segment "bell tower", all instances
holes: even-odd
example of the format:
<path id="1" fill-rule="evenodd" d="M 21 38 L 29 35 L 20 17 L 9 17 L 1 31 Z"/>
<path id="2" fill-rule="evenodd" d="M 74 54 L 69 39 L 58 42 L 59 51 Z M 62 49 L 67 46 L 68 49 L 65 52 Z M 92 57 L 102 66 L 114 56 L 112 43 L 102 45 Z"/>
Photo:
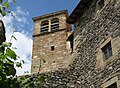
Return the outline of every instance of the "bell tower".
<path id="1" fill-rule="evenodd" d="M 34 24 L 34 30 L 33 39 L 34 37 L 33 43 L 32 66 L 32 73 L 35 73 L 39 71 L 42 73 L 56 70 L 60 68 L 64 68 L 68 66 L 68 58 L 66 58 L 67 52 L 67 44 L 66 42 L 68 38 L 68 36 L 71 32 L 71 25 L 66 23 L 66 20 L 68 16 L 68 12 L 67 10 L 63 10 L 61 11 L 60 11 L 44 15 L 36 17 L 33 18 Z"/>

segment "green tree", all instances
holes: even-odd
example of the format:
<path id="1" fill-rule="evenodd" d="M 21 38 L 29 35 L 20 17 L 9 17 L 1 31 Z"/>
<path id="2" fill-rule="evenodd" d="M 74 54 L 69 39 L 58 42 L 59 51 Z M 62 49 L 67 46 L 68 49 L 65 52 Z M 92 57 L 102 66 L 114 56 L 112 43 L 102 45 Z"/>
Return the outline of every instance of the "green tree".
<path id="1" fill-rule="evenodd" d="M 8 42 L 3 42 L 1 46 L 0 44 L 0 88 L 15 88 L 19 86 L 19 84 L 17 80 L 17 78 L 14 78 L 16 74 L 16 70 L 14 66 L 16 63 L 16 66 L 20 67 L 21 63 L 17 62 L 14 62 L 17 60 L 17 56 L 16 54 L 11 48 L 12 43 Z M 12 14 L 12 13 L 9 9 L 9 4 L 8 0 L 0 0 L 0 14 L 3 16 L 7 15 L 5 14 L 8 13 Z M 16 37 L 12 36 L 11 39 Z M 15 0 L 12 1 L 15 3 Z"/>
<path id="2" fill-rule="evenodd" d="M 15 77 L 16 71 L 15 67 L 14 69 L 15 62 L 14 62 L 17 58 L 17 56 L 13 50 L 10 49 L 12 48 L 10 48 L 12 44 L 10 43 L 8 43 L 4 42 L 0 47 L 0 49 L 5 48 L 6 48 L 3 53 L 2 51 L 0 54 L 0 87 L 3 88 L 16 88 L 14 87 L 19 85 L 18 84 L 16 80 L 18 79 L 16 78 L 12 78 Z"/>
<path id="3" fill-rule="evenodd" d="M 34 83 L 35 83 L 32 79 L 31 77 L 26 78 L 25 76 L 20 77 L 16 77 L 16 70 L 14 66 L 21 67 L 22 67 L 22 64 L 20 62 L 16 62 L 16 60 L 20 57 L 18 56 L 17 56 L 12 47 L 12 45 L 11 41 L 9 42 L 3 42 L 1 46 L 0 44 L 0 88 L 25 88 L 29 87 L 32 88 L 34 87 Z M 6 13 L 12 14 L 11 10 L 9 10 L 9 4 L 8 0 L 0 0 L 0 12 L 3 17 L 4 15 L 5 17 Z M 40 88 L 41 88 L 45 80 L 45 77 L 41 75 L 39 75 L 39 72 L 36 79 L 36 81 L 40 81 Z M 12 34 L 11 39 L 11 40 L 13 39 L 17 40 Z M 14 2 L 15 4 L 15 0 L 11 0 Z"/>
<path id="4" fill-rule="evenodd" d="M 11 9 L 10 11 L 9 8 L 9 4 L 8 0 L 0 0 L 0 12 L 2 16 L 5 16 L 7 12 L 8 13 L 12 15 Z M 14 2 L 15 4 L 15 0 L 11 0 Z"/>

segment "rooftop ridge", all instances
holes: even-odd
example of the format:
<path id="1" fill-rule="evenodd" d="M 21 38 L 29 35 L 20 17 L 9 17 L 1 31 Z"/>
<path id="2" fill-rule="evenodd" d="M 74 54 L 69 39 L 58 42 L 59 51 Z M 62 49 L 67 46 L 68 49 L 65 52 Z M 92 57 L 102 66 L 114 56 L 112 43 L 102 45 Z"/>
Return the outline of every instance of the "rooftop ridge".
<path id="1" fill-rule="evenodd" d="M 56 15 L 58 15 L 63 13 L 67 14 L 65 15 L 68 16 L 68 10 L 66 9 L 67 10 L 63 10 L 57 11 L 52 13 L 46 14 L 32 18 L 34 22 L 40 19 L 47 18 L 45 17 L 50 17 Z"/>

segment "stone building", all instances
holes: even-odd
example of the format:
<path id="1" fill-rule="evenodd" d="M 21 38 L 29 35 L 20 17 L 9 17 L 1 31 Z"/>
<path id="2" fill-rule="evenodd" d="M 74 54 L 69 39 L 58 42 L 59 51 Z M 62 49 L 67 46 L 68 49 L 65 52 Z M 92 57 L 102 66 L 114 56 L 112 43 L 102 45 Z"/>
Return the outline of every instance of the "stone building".
<path id="1" fill-rule="evenodd" d="M 74 49 L 78 51 L 78 59 L 77 57 L 74 61 L 74 68 L 77 69 L 77 72 L 80 71 L 79 74 L 80 73 L 79 77 L 76 81 L 76 85 L 77 84 L 80 86 L 78 87 L 93 88 L 120 88 L 120 0 L 81 0 L 81 1 L 74 10 L 67 20 L 68 23 L 73 24 L 74 24 Z M 79 64 L 78 66 L 76 65 Z"/>
<path id="2" fill-rule="evenodd" d="M 60 69 L 56 71 L 45 74 L 46 78 L 46 83 L 44 84 L 44 88 L 120 88 L 120 0 L 81 0 L 76 7 L 69 17 L 67 19 L 67 23 L 72 24 L 74 24 L 73 45 L 73 53 L 76 52 L 78 53 L 72 58 L 72 61 L 68 68 L 64 69 Z M 71 39 L 70 37 L 69 40 Z"/>
<path id="3" fill-rule="evenodd" d="M 69 63 L 70 63 L 70 59 L 65 56 L 69 56 L 69 55 L 72 50 L 72 46 L 71 48 L 72 43 L 71 40 L 69 40 L 68 36 L 71 35 L 71 25 L 66 23 L 66 19 L 68 18 L 68 14 L 67 10 L 63 10 L 61 11 L 60 11 L 48 14 L 41 16 L 40 16 L 33 18 L 34 24 L 34 33 L 33 38 L 34 36 L 33 46 L 33 50 L 32 67 L 32 73 L 35 73 L 39 71 L 43 73 L 43 72 L 47 72 L 51 71 L 56 70 L 59 68 L 64 68 L 68 67 Z"/>
<path id="4" fill-rule="evenodd" d="M 5 30 L 4 25 L 2 20 L 0 20 L 0 45 L 1 45 L 3 41 L 4 43 L 6 39 L 5 34 Z M 4 49 L 0 49 L 0 53 L 1 51 L 2 50 Z"/>

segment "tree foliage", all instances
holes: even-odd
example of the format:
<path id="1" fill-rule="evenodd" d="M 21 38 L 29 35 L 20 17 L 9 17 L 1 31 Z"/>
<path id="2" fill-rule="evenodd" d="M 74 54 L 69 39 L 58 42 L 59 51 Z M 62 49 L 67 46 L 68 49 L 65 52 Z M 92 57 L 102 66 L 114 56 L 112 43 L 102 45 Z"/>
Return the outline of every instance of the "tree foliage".
<path id="1" fill-rule="evenodd" d="M 7 12 L 8 13 L 12 14 L 11 10 L 9 10 L 9 4 L 8 0 L 0 0 L 0 12 L 2 16 L 5 16 Z M 15 0 L 11 0 L 14 2 L 15 4 Z"/>
<path id="2" fill-rule="evenodd" d="M 3 88 L 16 88 L 18 86 L 17 79 L 18 78 L 14 78 L 16 74 L 16 70 L 14 66 L 16 62 L 14 61 L 17 60 L 17 56 L 14 51 L 10 48 L 12 44 L 10 42 L 6 43 L 8 42 L 4 42 L 4 44 L 3 42 L 1 46 L 0 44 L 0 50 L 1 48 L 0 55 L 0 87 Z"/>
<path id="3" fill-rule="evenodd" d="M 39 75 L 39 72 L 38 72 L 36 80 L 34 81 L 33 82 L 33 78 L 31 77 L 26 78 L 26 76 L 17 77 L 16 75 L 16 71 L 15 66 L 18 67 L 22 67 L 22 64 L 20 62 L 16 62 L 17 59 L 19 59 L 19 56 L 17 56 L 12 47 L 12 45 L 11 41 L 9 42 L 3 42 L 1 46 L 0 44 L 0 88 L 29 88 L 27 87 L 32 88 L 34 88 L 34 84 L 37 83 L 35 81 L 38 81 L 40 82 L 40 87 L 38 88 L 41 88 L 44 83 L 45 79 L 45 77 L 41 75 Z M 3 16 L 7 15 L 5 14 L 8 13 L 12 14 L 11 10 L 9 10 L 9 4 L 8 0 L 0 0 L 0 14 Z M 12 34 L 11 39 L 13 39 L 17 40 Z M 15 0 L 11 0 L 14 2 L 15 4 Z M 16 49 L 15 47 L 14 49 Z M 22 62 L 24 62 L 23 60 Z"/>

